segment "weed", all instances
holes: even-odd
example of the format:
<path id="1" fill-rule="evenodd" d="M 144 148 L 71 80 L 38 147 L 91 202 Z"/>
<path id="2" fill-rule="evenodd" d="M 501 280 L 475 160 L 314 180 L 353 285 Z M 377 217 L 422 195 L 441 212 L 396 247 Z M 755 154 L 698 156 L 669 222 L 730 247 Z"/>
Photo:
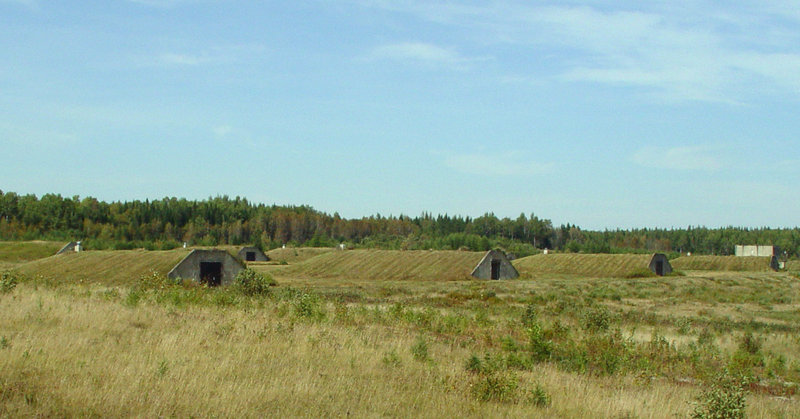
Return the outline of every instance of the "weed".
<path id="1" fill-rule="evenodd" d="M 0 349 L 5 349 L 9 347 L 10 345 L 10 343 L 7 337 L 6 336 L 2 336 L 1 338 L 0 336 Z"/>
<path id="2" fill-rule="evenodd" d="M 402 365 L 401 357 L 400 359 L 399 355 L 393 350 L 385 353 L 382 359 L 383 364 L 387 365 L 387 366 L 396 368 Z"/>
<path id="3" fill-rule="evenodd" d="M 429 361 L 430 359 L 427 341 L 423 336 L 420 336 L 412 346 L 411 349 L 411 353 L 415 360 L 422 362 Z"/>
<path id="4" fill-rule="evenodd" d="M 465 369 L 469 372 L 476 373 L 480 373 L 484 372 L 484 366 L 482 361 L 477 355 L 473 354 L 468 359 L 465 364 Z"/>
<path id="5" fill-rule="evenodd" d="M 534 387 L 530 392 L 528 396 L 528 402 L 536 406 L 541 407 L 546 407 L 550 406 L 551 402 L 551 397 L 541 385 L 537 383 Z"/>
<path id="6" fill-rule="evenodd" d="M 165 360 L 161 360 L 156 370 L 156 375 L 159 377 L 164 377 L 168 371 L 168 362 Z"/>
<path id="7" fill-rule="evenodd" d="M 133 308 L 137 306 L 142 298 L 144 293 L 137 287 L 133 287 L 129 292 L 124 300 L 124 304 L 129 307 Z"/>

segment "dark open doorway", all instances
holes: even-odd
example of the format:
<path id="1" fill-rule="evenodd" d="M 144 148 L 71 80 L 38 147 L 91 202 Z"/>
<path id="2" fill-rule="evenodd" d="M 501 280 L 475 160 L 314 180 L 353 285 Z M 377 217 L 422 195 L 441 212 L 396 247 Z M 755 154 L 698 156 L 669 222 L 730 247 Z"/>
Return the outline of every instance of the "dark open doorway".
<path id="1" fill-rule="evenodd" d="M 498 280 L 500 277 L 500 269 L 501 261 L 499 260 L 492 260 L 491 263 L 491 277 L 489 277 L 493 280 Z"/>
<path id="2" fill-rule="evenodd" d="M 656 261 L 655 266 L 655 271 L 656 275 L 660 276 L 664 276 L 664 265 L 663 261 Z"/>
<path id="3" fill-rule="evenodd" d="M 200 262 L 200 274 L 201 282 L 206 284 L 209 286 L 217 286 L 221 285 L 222 277 L 222 262 Z"/>
<path id="4" fill-rule="evenodd" d="M 256 254 L 255 252 L 247 251 L 246 254 L 245 260 L 248 261 L 255 261 L 256 259 Z"/>

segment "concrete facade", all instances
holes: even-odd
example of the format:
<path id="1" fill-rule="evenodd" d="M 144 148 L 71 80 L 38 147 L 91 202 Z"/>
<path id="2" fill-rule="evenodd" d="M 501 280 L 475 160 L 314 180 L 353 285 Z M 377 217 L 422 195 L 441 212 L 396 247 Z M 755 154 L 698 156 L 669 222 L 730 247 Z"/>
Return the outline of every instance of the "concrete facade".
<path id="1" fill-rule="evenodd" d="M 256 247 L 244 247 L 236 254 L 241 260 L 246 262 L 255 261 L 269 261 L 270 259 L 265 253 Z"/>
<path id="2" fill-rule="evenodd" d="M 245 268 L 239 261 L 226 251 L 215 249 L 194 249 L 168 273 L 168 277 L 172 279 L 182 278 L 183 279 L 191 279 L 200 282 L 206 283 L 211 286 L 222 285 L 230 285 L 237 274 Z"/>
<path id="3" fill-rule="evenodd" d="M 659 253 L 654 253 L 649 263 L 648 268 L 658 276 L 662 276 L 670 274 L 674 270 L 665 254 Z"/>
<path id="4" fill-rule="evenodd" d="M 474 269 L 471 274 L 474 278 L 495 280 L 504 279 L 512 279 L 517 278 L 519 274 L 515 267 L 510 262 L 504 253 L 496 250 L 489 250 Z"/>
<path id="5" fill-rule="evenodd" d="M 77 242 L 71 242 L 69 243 L 68 243 L 59 250 L 56 254 L 56 255 L 60 255 L 61 254 L 75 251 L 76 245 L 77 247 Z"/>
<path id="6" fill-rule="evenodd" d="M 777 256 L 780 254 L 780 250 L 776 246 L 758 245 L 735 245 L 735 256 L 744 257 L 764 257 Z"/>

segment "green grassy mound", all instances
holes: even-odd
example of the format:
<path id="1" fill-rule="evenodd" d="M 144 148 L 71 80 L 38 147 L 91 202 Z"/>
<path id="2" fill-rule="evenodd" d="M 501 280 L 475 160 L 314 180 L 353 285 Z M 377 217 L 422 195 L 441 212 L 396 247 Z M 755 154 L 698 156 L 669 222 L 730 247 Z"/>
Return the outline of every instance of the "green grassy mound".
<path id="1" fill-rule="evenodd" d="M 277 262 L 285 261 L 290 264 L 299 263 L 317 256 L 334 251 L 334 248 L 314 247 L 303 247 L 299 248 L 281 248 L 273 249 L 265 253 L 270 259 L 270 261 Z"/>
<path id="2" fill-rule="evenodd" d="M 15 270 L 32 277 L 39 276 L 59 282 L 68 282 L 87 281 L 113 285 L 127 285 L 135 283 L 142 276 L 155 272 L 165 275 L 188 254 L 191 249 L 178 249 L 165 251 L 130 250 L 69 252 L 61 255 L 53 256 L 19 265 Z"/>
<path id="3" fill-rule="evenodd" d="M 648 254 L 586 254 L 561 253 L 557 254 L 540 254 L 518 259 L 512 262 L 523 277 L 527 277 L 544 274 L 572 275 L 586 277 L 610 278 L 615 277 L 619 278 L 648 276 L 653 275 L 648 266 L 652 256 Z"/>
<path id="4" fill-rule="evenodd" d="M 727 271 L 770 271 L 770 257 L 747 257 L 725 256 L 709 256 L 699 255 L 697 256 L 684 256 L 674 259 L 671 263 L 675 269 L 686 270 L 704 270 Z"/>
<path id="5" fill-rule="evenodd" d="M 441 251 L 405 251 L 383 250 L 350 250 L 346 251 L 331 251 L 320 254 L 305 261 L 282 269 L 273 271 L 273 275 L 306 278 L 376 279 L 381 280 L 460 280 L 470 278 L 470 274 L 484 256 L 485 252 Z"/>
<path id="6" fill-rule="evenodd" d="M 53 255 L 64 246 L 65 243 L 48 241 L 31 241 L 11 242 L 5 241 L 0 243 L 0 262 L 19 263 L 45 258 Z"/>

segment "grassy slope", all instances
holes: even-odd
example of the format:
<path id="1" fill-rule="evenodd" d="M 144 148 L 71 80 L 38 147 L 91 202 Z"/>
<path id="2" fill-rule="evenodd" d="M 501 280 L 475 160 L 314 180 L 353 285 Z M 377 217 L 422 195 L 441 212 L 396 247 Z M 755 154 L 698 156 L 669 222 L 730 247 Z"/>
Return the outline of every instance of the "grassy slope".
<path id="1" fill-rule="evenodd" d="M 303 248 L 276 248 L 265 253 L 269 257 L 271 261 L 285 261 L 291 264 L 298 263 L 309 259 L 324 253 L 332 252 L 334 248 L 324 248 L 307 247 Z"/>
<path id="2" fill-rule="evenodd" d="M 770 271 L 770 257 L 747 257 L 725 256 L 682 256 L 671 261 L 673 268 L 683 270 L 705 270 L 728 271 Z"/>
<path id="3" fill-rule="evenodd" d="M 272 272 L 277 276 L 320 278 L 400 280 L 453 280 L 466 279 L 484 255 L 484 252 L 438 251 L 403 251 L 381 250 L 350 250 L 324 253 L 300 263 Z"/>
<path id="4" fill-rule="evenodd" d="M 0 262 L 20 263 L 44 258 L 53 255 L 65 245 L 61 242 L 41 241 L 24 241 L 22 242 L 0 242 Z"/>
<path id="5" fill-rule="evenodd" d="M 166 274 L 189 253 L 186 248 L 166 251 L 127 250 L 107 251 L 86 251 L 78 253 L 69 253 L 38 260 L 20 265 L 17 270 L 29 276 L 41 276 L 47 278 L 53 278 L 59 281 L 74 281 L 87 280 L 93 282 L 118 285 L 129 284 L 154 271 L 162 274 Z"/>
<path id="6" fill-rule="evenodd" d="M 540 254 L 518 259 L 512 262 L 522 276 L 530 277 L 539 274 L 550 274 L 573 275 L 598 278 L 625 277 L 636 274 L 648 269 L 648 264 L 653 255 L 627 254 L 565 254 Z"/>

